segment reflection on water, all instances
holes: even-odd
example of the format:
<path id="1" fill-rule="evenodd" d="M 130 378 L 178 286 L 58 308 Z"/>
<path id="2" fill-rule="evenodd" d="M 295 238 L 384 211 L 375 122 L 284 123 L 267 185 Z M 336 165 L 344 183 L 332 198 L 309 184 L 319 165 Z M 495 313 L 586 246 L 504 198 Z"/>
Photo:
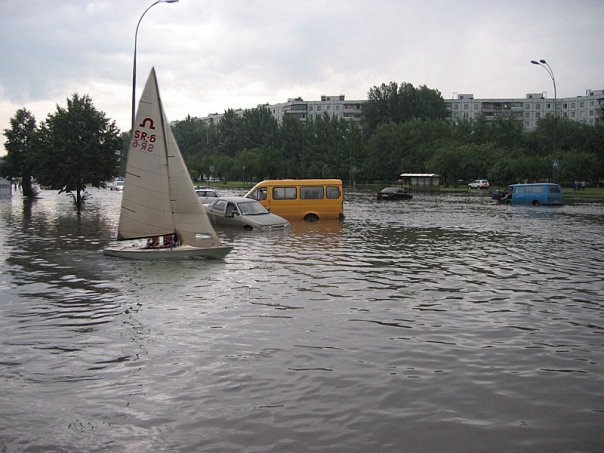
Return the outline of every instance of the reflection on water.
<path id="1" fill-rule="evenodd" d="M 604 204 L 571 204 L 554 209 L 501 206 L 475 194 L 418 195 L 406 202 L 376 202 L 374 192 L 347 191 L 344 221 L 294 222 L 289 232 L 269 233 L 218 231 L 235 249 L 224 261 L 140 262 L 103 257 L 101 247 L 114 238 L 121 193 L 96 191 L 79 219 L 67 198 L 48 191 L 31 204 L 16 198 L 0 201 L 0 338 L 3 354 L 0 360 L 0 451 L 42 450 L 191 451 L 312 451 L 493 451 L 534 451 L 599 450 L 604 441 L 599 429 L 604 420 L 603 351 L 604 317 Z"/>

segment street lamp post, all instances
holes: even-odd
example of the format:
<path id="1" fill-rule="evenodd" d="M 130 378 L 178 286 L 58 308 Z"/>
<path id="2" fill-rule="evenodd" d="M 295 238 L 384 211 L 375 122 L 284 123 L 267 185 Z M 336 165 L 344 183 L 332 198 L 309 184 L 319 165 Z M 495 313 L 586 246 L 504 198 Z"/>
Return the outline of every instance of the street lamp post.
<path id="1" fill-rule="evenodd" d="M 159 3 L 175 3 L 180 0 L 157 0 L 147 8 L 140 17 L 137 24 L 135 34 L 134 47 L 133 70 L 132 95 L 131 118 L 131 130 L 133 133 L 135 121 L 135 101 L 136 79 L 136 71 L 137 49 L 137 40 L 138 30 L 141 22 L 146 13 L 154 6 Z"/>
<path id="2" fill-rule="evenodd" d="M 540 66 L 546 70 L 548 74 L 551 78 L 553 83 L 554 93 L 554 115 L 553 138 L 552 163 L 552 182 L 554 182 L 554 178 L 556 163 L 556 158 L 555 160 L 556 152 L 557 124 L 557 95 L 556 84 L 554 75 L 553 71 L 548 63 L 543 59 L 537 61 L 532 59 L 530 63 Z"/>

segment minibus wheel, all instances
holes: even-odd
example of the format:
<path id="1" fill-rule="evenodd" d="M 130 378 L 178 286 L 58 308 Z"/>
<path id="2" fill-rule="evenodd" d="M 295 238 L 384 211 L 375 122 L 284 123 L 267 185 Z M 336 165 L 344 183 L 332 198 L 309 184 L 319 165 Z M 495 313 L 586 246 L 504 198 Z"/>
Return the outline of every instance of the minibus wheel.
<path id="1" fill-rule="evenodd" d="M 540 202 L 538 200 L 534 200 L 532 203 L 532 205 L 536 207 L 540 206 Z"/>
<path id="2" fill-rule="evenodd" d="M 319 220 L 319 217 L 315 214 L 307 214 L 304 218 L 305 221 L 311 222 L 315 222 Z"/>

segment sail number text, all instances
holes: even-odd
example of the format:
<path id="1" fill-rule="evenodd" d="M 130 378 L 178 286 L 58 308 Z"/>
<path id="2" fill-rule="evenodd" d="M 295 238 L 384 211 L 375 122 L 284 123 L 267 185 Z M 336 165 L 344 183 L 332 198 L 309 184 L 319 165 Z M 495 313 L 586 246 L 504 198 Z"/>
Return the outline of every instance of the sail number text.
<path id="1" fill-rule="evenodd" d="M 144 151 L 153 152 L 154 144 L 156 140 L 156 135 L 145 132 L 139 130 L 135 130 L 133 139 L 131 145 L 133 149 L 139 149 Z"/>

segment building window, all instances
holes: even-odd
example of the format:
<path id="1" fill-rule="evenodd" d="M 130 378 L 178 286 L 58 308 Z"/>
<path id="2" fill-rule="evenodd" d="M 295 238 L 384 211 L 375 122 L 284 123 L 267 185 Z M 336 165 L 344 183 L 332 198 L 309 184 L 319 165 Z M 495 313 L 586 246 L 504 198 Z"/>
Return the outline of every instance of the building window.
<path id="1" fill-rule="evenodd" d="M 467 104 L 464 104 L 464 110 L 468 110 L 469 108 L 469 104 L 465 103 Z"/>
<path id="2" fill-rule="evenodd" d="M 535 107 L 536 110 L 540 110 L 541 105 L 540 104 L 536 104 Z"/>

